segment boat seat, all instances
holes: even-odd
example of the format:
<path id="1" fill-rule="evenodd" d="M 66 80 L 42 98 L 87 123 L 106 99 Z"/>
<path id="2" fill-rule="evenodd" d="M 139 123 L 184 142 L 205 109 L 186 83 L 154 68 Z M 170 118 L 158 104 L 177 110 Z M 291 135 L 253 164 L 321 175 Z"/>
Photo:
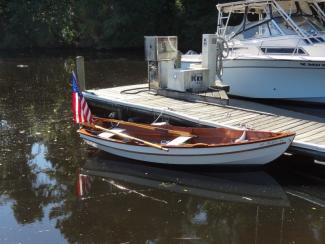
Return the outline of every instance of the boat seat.
<path id="1" fill-rule="evenodd" d="M 166 122 L 154 122 L 156 123 L 151 123 L 151 125 L 156 126 L 164 126 L 169 124 Z"/>
<path id="2" fill-rule="evenodd" d="M 115 136 L 115 134 L 108 132 L 103 132 L 97 135 L 100 137 L 106 139 L 108 139 L 114 136 Z M 109 130 L 117 132 L 121 133 L 125 131 L 125 129 L 118 128 L 114 128 Z"/>
<path id="3" fill-rule="evenodd" d="M 246 131 L 244 131 L 242 135 L 237 139 L 236 138 L 235 143 L 245 142 L 249 141 L 246 139 Z"/>
<path id="4" fill-rule="evenodd" d="M 176 146 L 184 143 L 193 137 L 191 136 L 180 136 L 176 138 L 166 144 L 166 145 L 171 146 Z"/>

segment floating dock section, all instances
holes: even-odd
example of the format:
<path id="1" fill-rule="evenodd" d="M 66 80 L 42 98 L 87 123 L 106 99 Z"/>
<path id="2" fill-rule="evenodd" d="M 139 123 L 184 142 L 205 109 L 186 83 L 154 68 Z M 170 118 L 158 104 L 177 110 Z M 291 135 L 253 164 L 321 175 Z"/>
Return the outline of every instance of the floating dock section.
<path id="1" fill-rule="evenodd" d="M 307 155 L 320 160 L 325 160 L 325 123 L 321 118 L 305 115 L 286 110 L 276 108 L 255 103 L 245 102 L 230 103 L 230 105 L 218 104 L 202 101 L 186 101 L 155 94 L 146 90 L 147 85 L 142 84 L 138 85 L 125 86 L 103 89 L 88 90 L 84 92 L 84 96 L 90 104 L 107 108 L 121 109 L 154 116 L 164 115 L 162 117 L 183 122 L 215 127 L 247 128 L 259 130 L 278 131 L 292 131 L 297 133 L 296 137 L 290 149 L 291 152 Z"/>

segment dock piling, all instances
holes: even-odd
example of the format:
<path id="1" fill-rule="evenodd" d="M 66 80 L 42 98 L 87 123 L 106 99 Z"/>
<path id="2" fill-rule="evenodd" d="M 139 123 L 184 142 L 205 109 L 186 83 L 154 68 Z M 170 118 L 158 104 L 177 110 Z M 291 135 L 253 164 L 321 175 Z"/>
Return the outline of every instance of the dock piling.
<path id="1" fill-rule="evenodd" d="M 80 88 L 83 92 L 86 88 L 85 79 L 85 72 L 84 57 L 82 56 L 77 56 L 76 59 L 76 63 L 77 75 Z"/>

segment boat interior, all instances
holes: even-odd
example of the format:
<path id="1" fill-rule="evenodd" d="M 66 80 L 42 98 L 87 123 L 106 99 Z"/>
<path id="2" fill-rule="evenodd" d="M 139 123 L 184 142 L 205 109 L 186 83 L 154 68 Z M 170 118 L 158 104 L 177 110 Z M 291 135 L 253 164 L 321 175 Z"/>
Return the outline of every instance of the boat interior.
<path id="1" fill-rule="evenodd" d="M 113 131 L 154 143 L 163 145 L 167 147 L 212 147 L 228 145 L 250 143 L 285 137 L 292 135 L 294 133 L 278 133 L 258 131 L 248 130 L 238 130 L 226 128 L 207 128 L 185 127 L 175 126 L 171 125 L 155 126 L 107 119 L 97 119 L 96 124 Z M 85 126 L 78 131 L 81 133 L 90 136 L 94 136 L 122 143 L 133 143 L 138 144 L 138 143 L 128 140 L 117 135 L 90 127 Z"/>

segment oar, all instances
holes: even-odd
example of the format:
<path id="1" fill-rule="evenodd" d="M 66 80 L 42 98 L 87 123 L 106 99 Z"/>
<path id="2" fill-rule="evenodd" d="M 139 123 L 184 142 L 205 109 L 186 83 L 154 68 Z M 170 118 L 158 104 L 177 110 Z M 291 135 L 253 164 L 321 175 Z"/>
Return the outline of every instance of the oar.
<path id="1" fill-rule="evenodd" d="M 144 140 L 134 137 L 121 133 L 116 131 L 110 130 L 106 128 L 96 125 L 94 125 L 95 128 L 108 132 L 123 138 L 129 139 L 135 141 L 140 142 L 151 147 L 153 147 L 161 150 L 168 151 L 169 151 L 168 149 L 161 146 Z"/>
<path id="2" fill-rule="evenodd" d="M 182 136 L 197 137 L 189 132 L 176 130 L 157 127 L 149 125 L 135 123 L 112 119 L 100 118 L 100 120 L 117 123 L 125 125 L 128 125 L 136 127 L 150 130 L 157 131 L 165 132 L 169 134 L 173 134 L 175 135 Z"/>

